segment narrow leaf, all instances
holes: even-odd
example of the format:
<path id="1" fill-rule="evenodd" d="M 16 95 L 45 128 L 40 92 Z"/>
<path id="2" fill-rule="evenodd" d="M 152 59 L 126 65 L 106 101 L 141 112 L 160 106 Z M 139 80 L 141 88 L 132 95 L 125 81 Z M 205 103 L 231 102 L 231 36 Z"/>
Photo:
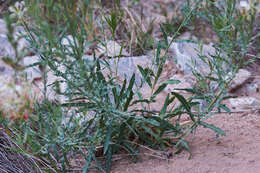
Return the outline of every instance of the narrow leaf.
<path id="1" fill-rule="evenodd" d="M 164 116 L 166 112 L 168 104 L 169 98 L 169 94 L 167 94 L 167 96 L 164 102 L 164 104 L 160 112 L 159 116 Z"/>
<path id="2" fill-rule="evenodd" d="M 187 111 L 187 112 L 191 112 L 191 108 L 189 104 L 183 96 L 175 92 L 171 92 L 182 104 Z"/>
<path id="3" fill-rule="evenodd" d="M 159 94 L 160 93 L 166 88 L 167 84 L 163 84 L 161 85 L 160 85 L 158 89 L 153 93 L 153 98 Z"/>
<path id="4" fill-rule="evenodd" d="M 111 125 L 110 125 L 107 133 L 104 145 L 104 150 L 103 154 L 106 154 L 107 150 L 108 150 L 109 146 L 111 143 L 110 141 L 112 132 L 113 132 L 113 129 Z"/>
<path id="5" fill-rule="evenodd" d="M 148 74 L 148 73 L 147 69 L 146 71 L 139 65 L 138 64 L 138 68 L 142 76 L 149 86 L 151 88 L 152 88 L 152 84 L 150 78 Z"/>
<path id="6" fill-rule="evenodd" d="M 226 136 L 226 134 L 223 130 L 218 127 L 214 126 L 216 125 L 206 123 L 206 122 L 201 121 L 198 123 L 204 127 L 204 128 L 208 128 L 212 130 L 218 134 L 224 136 Z"/>
<path id="7" fill-rule="evenodd" d="M 168 80 L 162 83 L 167 84 L 179 84 L 181 82 L 179 80 L 175 80 L 172 79 Z"/>

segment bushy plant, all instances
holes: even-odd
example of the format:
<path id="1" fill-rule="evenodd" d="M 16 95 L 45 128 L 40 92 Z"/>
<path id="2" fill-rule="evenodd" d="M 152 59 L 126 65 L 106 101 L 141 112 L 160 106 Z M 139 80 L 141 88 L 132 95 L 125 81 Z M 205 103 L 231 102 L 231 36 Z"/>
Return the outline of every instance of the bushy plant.
<path id="1" fill-rule="evenodd" d="M 222 68 L 238 57 L 240 50 L 244 54 L 250 41 L 251 28 L 246 25 L 247 20 L 254 22 L 253 18 L 246 19 L 234 9 L 236 1 L 226 0 L 225 10 L 215 12 L 207 11 L 207 7 L 214 5 L 213 1 L 207 1 L 205 8 L 201 11 L 202 0 L 198 0 L 187 4 L 186 15 L 174 30 L 169 33 L 163 24 L 161 28 L 163 39 L 155 43 L 156 51 L 153 62 L 153 68 L 137 66 L 142 78 L 142 86 L 135 85 L 135 73 L 130 80 L 125 79 L 122 83 L 118 82 L 117 77 L 112 73 L 105 72 L 110 66 L 107 59 L 101 56 L 97 57 L 92 46 L 94 42 L 100 42 L 107 39 L 101 33 L 106 29 L 110 30 L 112 39 L 116 39 L 117 22 L 121 20 L 119 15 L 115 15 L 115 9 L 110 10 L 110 17 L 95 16 L 95 10 L 100 7 L 98 3 L 88 0 L 71 1 L 33 0 L 25 1 L 28 7 L 29 21 L 21 20 L 29 35 L 28 39 L 34 51 L 41 58 L 40 62 L 45 70 L 45 93 L 49 88 L 47 84 L 47 69 L 49 69 L 59 78 L 55 83 L 57 94 L 63 95 L 66 99 L 62 102 L 56 101 L 51 102 L 46 96 L 44 101 L 35 105 L 33 113 L 28 120 L 16 125 L 17 142 L 22 146 L 26 152 L 38 156 L 54 169 L 49 171 L 61 171 L 65 172 L 72 166 L 70 161 L 79 155 L 86 160 L 81 172 L 88 172 L 94 163 L 100 172 L 110 172 L 113 154 L 122 151 L 128 152 L 136 161 L 136 154 L 140 145 L 158 149 L 164 149 L 170 146 L 177 146 L 177 153 L 185 149 L 191 152 L 186 138 L 200 126 L 211 129 L 218 135 L 225 135 L 224 131 L 212 124 L 208 124 L 206 120 L 214 114 L 216 110 L 230 111 L 222 102 L 226 98 L 228 85 L 234 77 L 242 62 L 238 61 L 230 68 L 226 70 Z M 168 93 L 162 106 L 158 113 L 151 110 L 150 105 L 156 101 L 158 95 L 169 85 L 178 84 L 178 80 L 159 81 L 164 65 L 168 56 L 167 52 L 183 27 L 187 25 L 194 15 L 202 16 L 213 27 L 220 38 L 220 42 L 215 45 L 216 49 L 215 55 L 199 56 L 209 67 L 210 71 L 206 74 L 201 74 L 194 68 L 193 73 L 199 83 L 192 88 L 183 89 L 192 94 L 187 98 L 175 91 Z M 140 92 L 141 87 L 146 84 L 150 87 L 150 95 L 146 98 Z M 182 117 L 189 115 L 190 123 L 182 125 Z M 89 50 L 93 53 L 91 57 L 84 56 Z M 66 84 L 65 90 L 60 90 L 58 86 Z M 101 155 L 105 156 L 105 161 L 97 158 Z M 68 40 L 69 44 L 63 45 L 64 38 Z M 118 0 L 116 0 L 117 8 L 121 8 Z M 198 106 L 201 99 L 204 106 Z M 177 102 L 181 103 L 175 106 L 171 103 Z M 105 28 L 104 22 L 110 28 Z M 95 24 L 94 20 L 101 21 Z M 242 28 L 248 30 L 243 32 Z M 172 39 L 168 40 L 169 35 Z"/>

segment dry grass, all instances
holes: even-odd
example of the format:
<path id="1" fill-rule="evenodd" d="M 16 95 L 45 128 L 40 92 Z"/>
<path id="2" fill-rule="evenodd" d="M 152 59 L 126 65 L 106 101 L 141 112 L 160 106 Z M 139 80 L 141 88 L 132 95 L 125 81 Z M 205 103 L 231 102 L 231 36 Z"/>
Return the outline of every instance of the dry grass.
<path id="1" fill-rule="evenodd" d="M 4 131 L 0 129 L 0 172 L 3 173 L 38 173 L 42 172 L 36 167 L 38 167 L 37 164 L 34 159 L 28 157 L 16 151 L 18 148 L 9 138 L 4 132 Z"/>

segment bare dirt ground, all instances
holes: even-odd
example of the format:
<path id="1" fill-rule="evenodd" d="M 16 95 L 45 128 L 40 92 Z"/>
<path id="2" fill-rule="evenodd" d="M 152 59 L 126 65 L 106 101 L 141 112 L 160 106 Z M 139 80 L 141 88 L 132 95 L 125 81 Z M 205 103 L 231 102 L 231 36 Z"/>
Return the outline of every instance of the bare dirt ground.
<path id="1" fill-rule="evenodd" d="M 189 161 L 189 153 L 185 151 L 178 155 L 174 155 L 167 160 L 157 157 L 147 157 L 145 153 L 143 153 L 136 163 L 132 163 L 130 159 L 122 159 L 114 164 L 113 172 L 116 173 L 256 173 L 260 172 L 260 114 L 256 112 L 252 113 L 217 114 L 208 121 L 209 122 L 216 125 L 226 131 L 227 136 L 224 137 L 214 138 L 214 133 L 210 130 L 202 128 L 198 129 L 196 136 L 191 143 L 192 157 Z M 148 152 L 149 155 L 154 153 Z"/>

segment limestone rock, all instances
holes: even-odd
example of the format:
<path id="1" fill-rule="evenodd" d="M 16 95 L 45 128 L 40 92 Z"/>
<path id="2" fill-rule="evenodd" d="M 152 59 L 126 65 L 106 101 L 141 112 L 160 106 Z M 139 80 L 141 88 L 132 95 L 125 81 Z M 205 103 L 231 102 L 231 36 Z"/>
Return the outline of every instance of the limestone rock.
<path id="1" fill-rule="evenodd" d="M 29 67 L 25 69 L 25 71 L 27 75 L 27 79 L 31 80 L 38 79 L 42 77 L 42 73 L 38 64 L 37 66 Z M 37 56 L 26 56 L 28 57 L 24 57 L 23 60 L 23 65 L 25 66 L 29 66 L 34 64 L 35 63 L 39 62 L 39 60 Z"/>
<path id="2" fill-rule="evenodd" d="M 136 79 L 136 83 L 139 87 L 141 83 L 141 74 L 139 73 L 138 66 L 139 65 L 143 66 L 145 68 L 143 65 L 144 62 L 147 66 L 152 63 L 151 62 L 148 56 L 138 56 L 136 57 L 130 57 L 120 58 L 118 62 L 118 59 L 112 59 L 108 60 L 109 63 L 113 73 L 114 75 L 116 72 L 116 67 L 117 69 L 117 75 L 119 78 L 119 80 L 123 81 L 125 77 L 126 78 L 128 82 L 129 81 L 134 73 L 136 74 L 135 79 Z"/>
<path id="3" fill-rule="evenodd" d="M 78 41 L 76 39 L 76 41 L 74 40 L 72 35 L 69 35 L 65 37 L 61 40 L 61 45 L 64 46 L 65 50 L 65 52 L 67 52 L 72 53 L 73 51 L 73 46 L 77 46 L 78 45 Z"/>
<path id="4" fill-rule="evenodd" d="M 119 82 L 123 82 L 126 77 L 127 81 L 129 81 L 134 73 L 135 75 L 135 79 L 136 85 L 140 86 L 141 82 L 141 74 L 140 74 L 138 69 L 138 65 L 142 66 L 144 68 L 149 67 L 153 64 L 152 63 L 151 57 L 147 56 L 138 56 L 134 57 L 127 57 L 115 58 L 103 60 L 101 58 L 101 66 L 105 67 L 105 60 L 109 65 L 109 69 L 108 67 L 104 68 L 105 70 L 103 71 L 105 75 L 111 74 L 115 77 L 116 77 Z M 88 60 L 93 61 L 93 56 L 83 56 L 83 59 L 87 59 Z"/>
<path id="5" fill-rule="evenodd" d="M 0 59 L 0 76 L 6 75 L 4 76 L 10 76 L 14 74 L 14 70 L 9 66 L 6 64 Z"/>
<path id="6" fill-rule="evenodd" d="M 260 107 L 260 100 L 257 99 L 253 97 L 242 97 L 238 98 L 235 98 L 229 99 L 231 106 L 236 108 L 240 110 L 243 109 L 241 110 L 250 109 L 259 109 Z"/>
<path id="7" fill-rule="evenodd" d="M 0 19 L 0 37 L 2 35 L 6 35 L 7 31 L 7 29 L 5 21 L 2 19 Z"/>
<path id="8" fill-rule="evenodd" d="M 249 95 L 254 95 L 259 94 L 259 88 L 260 88 L 258 84 L 256 83 L 252 84 L 247 84 L 246 87 L 246 94 Z"/>
<path id="9" fill-rule="evenodd" d="M 23 27 L 21 26 L 16 26 L 14 32 L 14 36 L 15 40 L 17 40 L 18 45 L 17 50 L 18 48 L 18 52 L 24 51 L 28 51 L 23 53 L 25 54 L 29 51 L 26 49 L 28 49 L 30 44 L 29 43 L 25 38 L 27 34 Z"/>
<path id="10" fill-rule="evenodd" d="M 98 44 L 98 50 L 101 54 L 105 54 L 106 56 L 111 57 L 119 56 L 120 54 L 121 47 L 122 46 L 117 43 L 117 42 L 110 40 L 108 41 L 107 41 L 105 45 L 101 44 Z M 123 47 L 122 50 L 122 54 L 120 55 L 125 56 L 128 56 L 129 54 Z"/>
<path id="11" fill-rule="evenodd" d="M 6 76 L 0 76 L 0 84 L 1 82 L 0 89 L 0 108 L 4 115 L 14 119 L 19 118 L 21 118 L 21 116 L 26 116 L 21 114 L 25 113 L 28 109 L 28 106 L 33 106 L 33 99 L 37 95 L 33 91 L 30 84 L 27 82 L 21 79 L 19 79 L 19 83 L 15 82 L 12 76 L 8 76 L 4 75 Z"/>
<path id="12" fill-rule="evenodd" d="M 207 64 L 199 57 L 199 55 L 206 56 L 210 58 L 210 55 L 215 55 L 215 49 L 211 44 L 205 45 L 207 44 L 199 46 L 198 44 L 189 42 L 174 42 L 171 46 L 170 48 L 177 60 L 177 64 L 182 71 L 183 71 L 185 75 L 191 74 L 192 72 L 192 67 L 193 67 L 198 71 L 202 73 L 207 73 L 209 72 L 209 68 Z"/>
<path id="13" fill-rule="evenodd" d="M 15 57 L 15 52 L 12 46 L 9 42 L 7 37 L 5 36 L 1 36 L 0 34 L 0 58 L 4 57 L 8 57 L 13 58 Z"/>
<path id="14" fill-rule="evenodd" d="M 251 73 L 248 71 L 244 69 L 239 69 L 239 71 L 237 73 L 230 86 L 230 91 L 238 89 L 238 88 L 250 79 Z"/>
<path id="15" fill-rule="evenodd" d="M 28 51 L 27 50 L 29 46 L 29 44 L 27 40 L 24 37 L 26 33 L 25 32 L 22 28 L 22 27 L 18 26 L 20 27 L 16 27 L 14 33 L 14 39 L 17 40 L 17 47 L 18 53 L 22 53 L 23 55 L 27 54 Z M 1 35 L 0 33 L 0 58 L 3 57 L 15 58 L 15 51 L 11 44 L 10 44 L 6 35 Z M 22 52 L 23 51 L 25 52 Z"/>

